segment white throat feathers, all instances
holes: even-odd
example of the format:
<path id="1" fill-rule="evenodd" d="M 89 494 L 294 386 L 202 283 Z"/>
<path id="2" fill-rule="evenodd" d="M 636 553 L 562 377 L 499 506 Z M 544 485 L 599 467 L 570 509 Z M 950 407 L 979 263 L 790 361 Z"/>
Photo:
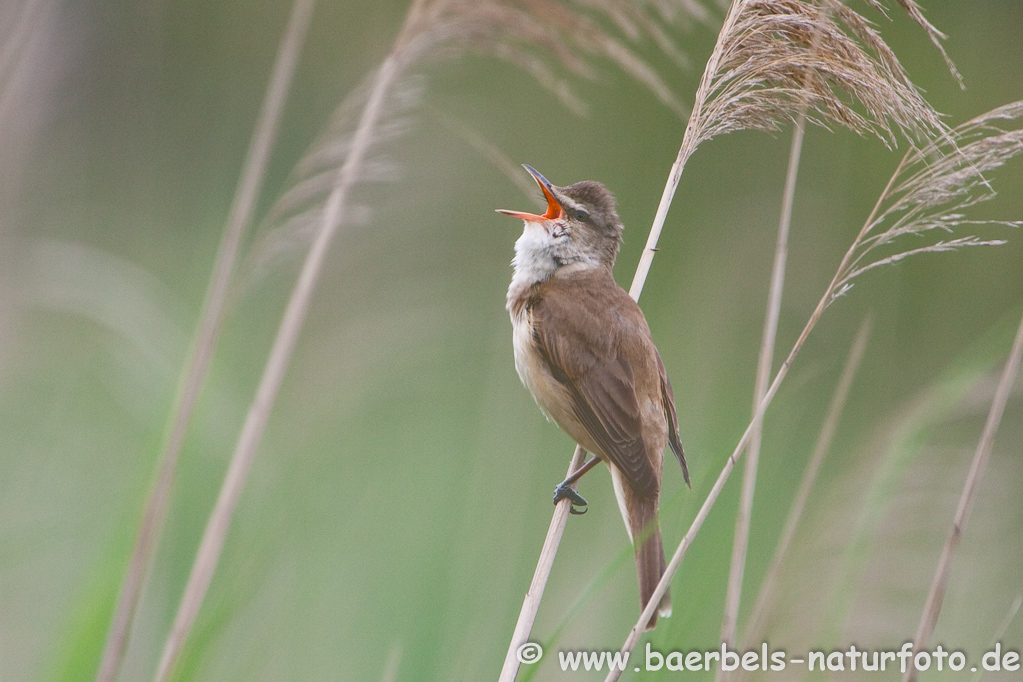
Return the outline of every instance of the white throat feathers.
<path id="1" fill-rule="evenodd" d="M 514 271 L 512 286 L 527 287 L 533 284 L 547 280 L 563 269 L 574 271 L 595 268 L 601 264 L 598 256 L 583 249 L 573 240 L 566 227 L 555 222 L 549 223 L 550 233 L 543 224 L 531 221 L 524 221 L 524 231 L 515 244 L 515 256 L 512 261 Z"/>

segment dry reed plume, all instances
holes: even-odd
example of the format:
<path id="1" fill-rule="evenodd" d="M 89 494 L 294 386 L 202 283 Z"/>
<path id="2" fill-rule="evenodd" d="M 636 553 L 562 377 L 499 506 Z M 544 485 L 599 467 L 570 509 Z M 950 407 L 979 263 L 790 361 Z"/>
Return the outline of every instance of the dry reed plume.
<path id="1" fill-rule="evenodd" d="M 891 49 L 863 17 L 836 0 L 814 3 L 797 0 L 736 0 L 731 4 L 695 96 L 693 108 L 676 160 L 670 171 L 630 293 L 636 299 L 643 287 L 661 230 L 685 165 L 700 144 L 719 135 L 740 130 L 779 131 L 781 122 L 805 116 L 811 123 L 846 127 L 860 134 L 873 134 L 892 146 L 900 133 L 912 140 L 945 134 L 945 124 L 912 84 Z"/>
<path id="2" fill-rule="evenodd" d="M 944 129 L 938 117 L 910 81 L 890 48 L 864 18 L 837 0 L 825 0 L 819 4 L 793 0 L 751 0 L 735 4 L 711 60 L 715 70 L 709 71 L 700 113 L 691 123 L 693 146 L 719 135 L 738 130 L 778 131 L 781 120 L 794 120 L 805 105 L 810 121 L 822 126 L 839 125 L 862 134 L 871 133 L 892 144 L 897 130 L 912 135 L 924 135 Z"/>
<path id="3" fill-rule="evenodd" d="M 945 240 L 941 239 L 919 247 L 900 250 L 897 244 L 903 244 L 906 236 L 927 237 L 932 233 L 951 234 L 960 227 L 990 224 L 1019 227 L 1023 221 L 994 220 L 978 221 L 969 219 L 964 212 L 967 208 L 996 196 L 984 174 L 998 168 L 1023 150 L 1023 130 L 1006 128 L 1007 124 L 1023 117 L 1023 103 L 1017 102 L 997 108 L 959 126 L 947 136 L 943 136 L 907 153 L 886 187 L 837 276 L 834 298 L 846 292 L 854 278 L 873 268 L 895 263 L 911 255 L 948 251 L 967 246 L 997 245 L 1004 242 L 997 240 L 981 240 L 972 235 Z M 884 249 L 893 245 L 894 253 Z"/>

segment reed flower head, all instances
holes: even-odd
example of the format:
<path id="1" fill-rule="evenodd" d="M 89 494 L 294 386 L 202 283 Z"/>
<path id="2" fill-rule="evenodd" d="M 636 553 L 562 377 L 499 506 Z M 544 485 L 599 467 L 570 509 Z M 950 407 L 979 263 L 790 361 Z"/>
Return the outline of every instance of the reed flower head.
<path id="1" fill-rule="evenodd" d="M 910 148 L 902 160 L 851 250 L 846 266 L 836 279 L 835 297 L 845 292 L 855 277 L 878 266 L 895 263 L 915 254 L 945 252 L 968 246 L 1001 245 L 1002 240 L 982 240 L 973 235 L 942 239 L 912 248 L 901 248 L 905 236 L 926 237 L 934 232 L 951 234 L 964 226 L 992 225 L 1019 227 L 1023 221 L 969 219 L 965 212 L 969 207 L 994 197 L 995 193 L 985 176 L 1023 151 L 1023 131 L 1017 124 L 1023 116 L 1023 102 L 1016 102 L 992 110 L 957 127 L 947 136 L 937 137 L 924 146 Z"/>

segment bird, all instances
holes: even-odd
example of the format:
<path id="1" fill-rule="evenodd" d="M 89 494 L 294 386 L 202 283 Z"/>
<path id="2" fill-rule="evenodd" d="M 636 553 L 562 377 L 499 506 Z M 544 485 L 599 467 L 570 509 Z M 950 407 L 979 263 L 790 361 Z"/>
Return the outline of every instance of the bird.
<path id="1" fill-rule="evenodd" d="M 572 488 L 579 476 L 601 460 L 609 467 L 615 494 L 635 554 L 641 607 L 645 609 L 666 567 L 658 516 L 659 499 L 665 447 L 670 447 L 681 467 L 685 482 L 692 487 L 680 437 L 672 387 L 645 318 L 637 303 L 614 280 L 612 270 L 622 242 L 623 229 L 613 194 L 599 181 L 584 181 L 558 187 L 529 165 L 523 165 L 539 186 L 548 205 L 543 215 L 501 209 L 497 212 L 524 220 L 523 232 L 515 243 L 512 278 L 505 303 L 513 326 L 514 363 L 519 376 L 544 414 L 594 457 L 555 488 L 555 503 L 569 497 L 573 514 L 585 513 L 587 501 Z M 653 629 L 659 616 L 671 615 L 670 593 L 666 591 L 646 629 Z"/>

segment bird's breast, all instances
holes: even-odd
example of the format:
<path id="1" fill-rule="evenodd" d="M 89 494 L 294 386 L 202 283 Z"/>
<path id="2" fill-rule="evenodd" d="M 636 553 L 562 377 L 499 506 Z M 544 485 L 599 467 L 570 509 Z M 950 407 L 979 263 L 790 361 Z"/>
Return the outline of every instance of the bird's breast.
<path id="1" fill-rule="evenodd" d="M 523 305 L 511 310 L 511 317 L 513 328 L 513 343 L 515 366 L 521 381 L 530 391 L 540 406 L 550 419 L 551 415 L 548 409 L 549 399 L 545 399 L 550 392 L 547 388 L 547 384 L 554 380 L 538 350 L 533 332 L 531 315 L 527 306 Z"/>

